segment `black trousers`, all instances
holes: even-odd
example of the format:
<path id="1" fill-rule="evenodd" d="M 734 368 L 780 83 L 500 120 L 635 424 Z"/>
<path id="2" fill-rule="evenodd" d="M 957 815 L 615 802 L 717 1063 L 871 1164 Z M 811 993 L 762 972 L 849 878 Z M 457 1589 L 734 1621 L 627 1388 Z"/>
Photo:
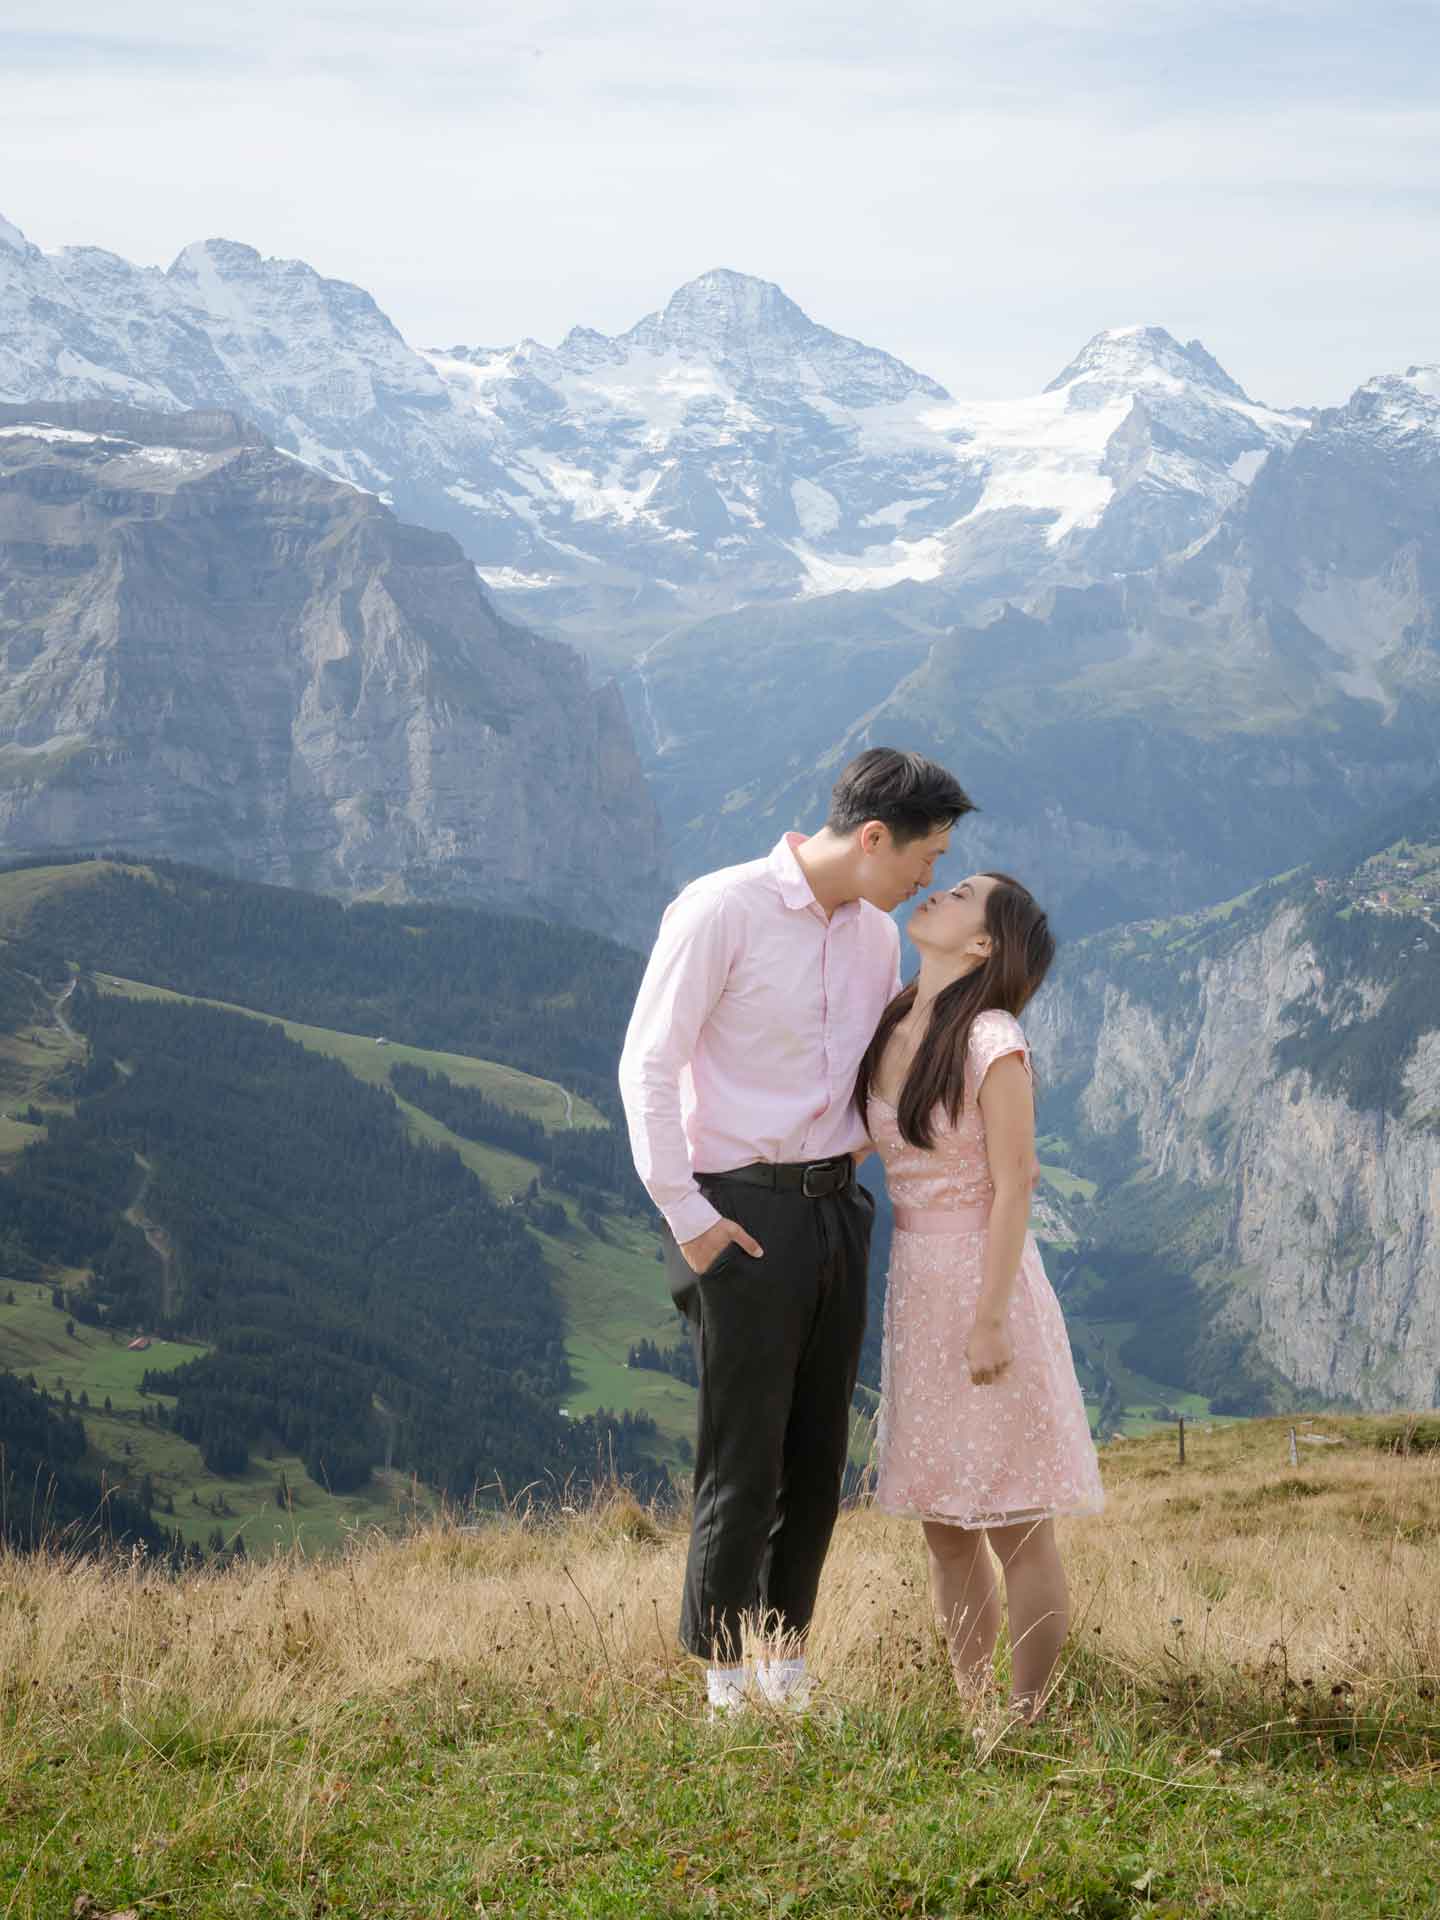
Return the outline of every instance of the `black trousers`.
<path id="1" fill-rule="evenodd" d="M 703 1174 L 698 1184 L 721 1214 L 744 1225 L 765 1251 L 758 1260 L 732 1244 L 703 1275 L 695 1275 L 670 1239 L 665 1258 L 672 1295 L 689 1322 L 700 1384 L 692 1522 L 679 1636 L 687 1651 L 720 1665 L 739 1662 L 742 1616 L 760 1614 L 768 1628 L 802 1638 L 810 1625 L 819 1579 L 838 1509 L 850 1428 L 850 1412 L 865 1324 L 868 1250 L 875 1201 L 856 1181 L 840 1194 L 815 1199 Z"/>

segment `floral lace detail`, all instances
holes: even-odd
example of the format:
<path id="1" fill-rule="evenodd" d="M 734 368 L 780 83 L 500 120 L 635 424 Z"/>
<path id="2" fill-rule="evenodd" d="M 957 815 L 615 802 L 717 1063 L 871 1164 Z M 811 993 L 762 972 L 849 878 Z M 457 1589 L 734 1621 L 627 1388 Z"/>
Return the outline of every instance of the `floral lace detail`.
<path id="1" fill-rule="evenodd" d="M 1099 1512 L 1103 1502 L 1098 1465 L 1063 1319 L 1033 1237 L 1027 1236 L 1008 1321 L 1016 1361 L 1002 1382 L 980 1388 L 971 1384 L 965 1353 L 983 1277 L 984 1230 L 922 1233 L 896 1229 L 886 1297 L 878 1451 L 877 1503 L 891 1512 L 969 1527 L 1009 1524 L 1067 1513 Z M 994 1198 L 977 1093 L 993 1061 L 1017 1051 L 1030 1067 L 1023 1031 L 1013 1016 L 991 1011 L 976 1019 L 969 1043 L 964 1106 L 954 1127 L 941 1109 L 935 1116 L 935 1147 L 926 1153 L 902 1140 L 893 1108 L 873 1095 L 868 1118 L 894 1205 L 925 1210 L 974 1208 Z"/>

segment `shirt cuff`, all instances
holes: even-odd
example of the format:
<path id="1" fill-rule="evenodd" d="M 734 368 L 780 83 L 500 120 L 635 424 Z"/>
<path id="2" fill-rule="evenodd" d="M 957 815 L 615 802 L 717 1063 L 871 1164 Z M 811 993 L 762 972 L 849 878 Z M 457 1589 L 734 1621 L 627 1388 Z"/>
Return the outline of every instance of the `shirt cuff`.
<path id="1" fill-rule="evenodd" d="M 699 1237 L 723 1218 L 698 1189 L 686 1196 L 674 1206 L 664 1210 L 664 1216 L 678 1244 Z"/>

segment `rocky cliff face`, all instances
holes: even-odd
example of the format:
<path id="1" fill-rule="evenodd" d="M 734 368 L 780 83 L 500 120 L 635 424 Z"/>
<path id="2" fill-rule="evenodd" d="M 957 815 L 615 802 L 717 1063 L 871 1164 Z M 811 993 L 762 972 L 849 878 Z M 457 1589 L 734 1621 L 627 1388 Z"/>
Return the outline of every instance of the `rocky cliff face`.
<path id="1" fill-rule="evenodd" d="M 453 539 L 403 524 L 375 497 L 319 474 L 222 413 L 151 415 L 111 406 L 0 410 L 0 845 L 24 851 L 122 844 L 285 884 L 355 893 L 479 900 L 643 939 L 663 903 L 666 885 L 661 835 L 616 689 L 595 690 L 578 655 L 499 619 Z"/>
<path id="2" fill-rule="evenodd" d="M 1418 807 L 1406 836 L 1349 867 L 1311 871 L 1224 911 L 1102 936 L 1076 949 L 1027 1019 L 1048 1085 L 1071 1103 L 1078 1137 L 1122 1155 L 1115 1174 L 1138 1173 L 1154 1183 L 1157 1250 L 1162 1253 L 1167 1199 L 1188 1196 L 1213 1224 L 1208 1244 L 1188 1249 L 1190 1269 L 1216 1280 L 1215 1309 L 1230 1326 L 1247 1331 L 1266 1362 L 1303 1391 L 1379 1408 L 1440 1406 L 1440 794 Z"/>

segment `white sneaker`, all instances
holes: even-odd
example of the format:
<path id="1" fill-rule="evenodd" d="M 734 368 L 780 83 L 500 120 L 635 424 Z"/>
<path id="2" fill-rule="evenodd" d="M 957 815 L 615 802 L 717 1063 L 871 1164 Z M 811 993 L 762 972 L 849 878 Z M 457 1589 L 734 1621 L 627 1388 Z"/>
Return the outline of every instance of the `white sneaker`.
<path id="1" fill-rule="evenodd" d="M 708 1710 L 707 1717 L 713 1721 L 745 1710 L 752 1704 L 751 1678 L 744 1665 L 734 1666 L 712 1666 L 707 1668 L 706 1679 Z"/>
<path id="2" fill-rule="evenodd" d="M 808 1708 L 813 1688 L 813 1682 L 803 1657 L 760 1662 L 757 1667 L 757 1682 L 761 1695 L 769 1705 L 801 1713 Z"/>

